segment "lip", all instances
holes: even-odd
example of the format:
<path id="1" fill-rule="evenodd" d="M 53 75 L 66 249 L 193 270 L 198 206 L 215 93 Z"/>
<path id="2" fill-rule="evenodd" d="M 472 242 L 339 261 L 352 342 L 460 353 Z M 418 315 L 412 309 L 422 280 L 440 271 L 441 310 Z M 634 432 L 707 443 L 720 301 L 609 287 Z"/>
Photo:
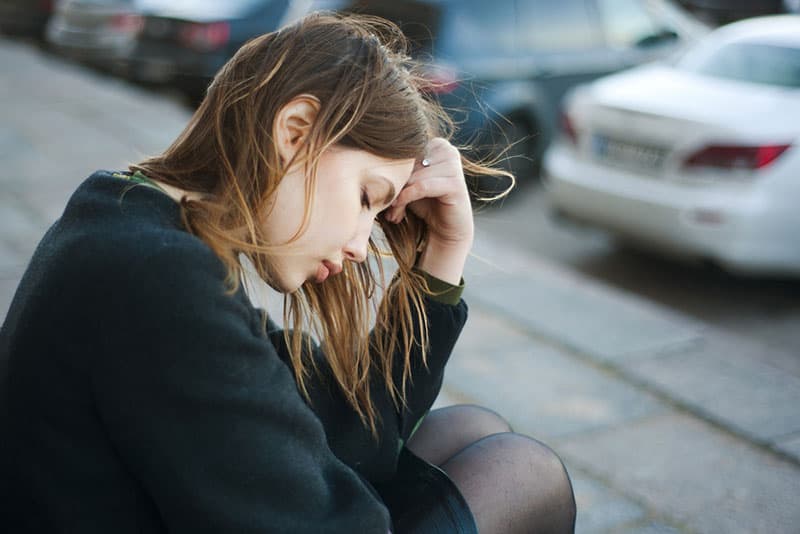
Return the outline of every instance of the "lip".
<path id="1" fill-rule="evenodd" d="M 328 270 L 330 275 L 336 275 L 342 272 L 343 267 L 339 264 L 331 262 L 325 259 L 322 263 Z"/>
<path id="2" fill-rule="evenodd" d="M 342 270 L 342 266 L 338 264 L 331 262 L 325 259 L 319 266 L 316 275 L 316 282 L 321 283 L 325 281 L 329 276 L 339 274 Z"/>

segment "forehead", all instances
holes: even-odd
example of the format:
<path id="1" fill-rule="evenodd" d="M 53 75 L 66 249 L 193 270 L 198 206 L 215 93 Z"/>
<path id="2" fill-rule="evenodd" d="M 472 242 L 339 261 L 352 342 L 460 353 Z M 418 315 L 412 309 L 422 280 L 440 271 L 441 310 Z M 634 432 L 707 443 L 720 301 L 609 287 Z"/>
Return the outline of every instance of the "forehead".
<path id="1" fill-rule="evenodd" d="M 414 158 L 400 159 L 390 159 L 373 154 L 365 150 L 341 147 L 337 147 L 333 152 L 336 164 L 347 167 L 347 171 L 364 178 L 384 178 L 390 182 L 398 192 L 403 188 L 409 179 L 415 163 Z"/>
<path id="2" fill-rule="evenodd" d="M 415 159 L 404 159 L 402 160 L 384 160 L 375 164 L 366 170 L 367 177 L 373 177 L 384 178 L 392 184 L 397 192 L 401 190 L 409 180 L 414 167 Z"/>

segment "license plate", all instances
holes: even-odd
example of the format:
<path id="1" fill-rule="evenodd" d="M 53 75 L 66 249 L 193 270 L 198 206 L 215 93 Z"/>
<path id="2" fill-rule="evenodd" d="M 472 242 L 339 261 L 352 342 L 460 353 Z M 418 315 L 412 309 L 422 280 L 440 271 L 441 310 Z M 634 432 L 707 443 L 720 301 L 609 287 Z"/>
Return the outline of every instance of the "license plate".
<path id="1" fill-rule="evenodd" d="M 631 143 L 597 134 L 593 136 L 592 149 L 595 157 L 606 162 L 650 170 L 658 170 L 662 168 L 667 153 L 666 149 L 654 146 Z"/>

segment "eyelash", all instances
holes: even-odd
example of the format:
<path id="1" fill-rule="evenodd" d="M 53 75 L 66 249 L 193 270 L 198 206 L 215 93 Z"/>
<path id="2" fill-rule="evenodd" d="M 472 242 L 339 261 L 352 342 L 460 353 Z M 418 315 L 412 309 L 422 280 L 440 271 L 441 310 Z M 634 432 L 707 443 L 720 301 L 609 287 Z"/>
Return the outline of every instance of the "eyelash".
<path id="1" fill-rule="evenodd" d="M 364 208 L 365 206 L 368 210 L 371 209 L 371 204 L 368 193 L 365 189 L 362 189 L 361 203 Z"/>

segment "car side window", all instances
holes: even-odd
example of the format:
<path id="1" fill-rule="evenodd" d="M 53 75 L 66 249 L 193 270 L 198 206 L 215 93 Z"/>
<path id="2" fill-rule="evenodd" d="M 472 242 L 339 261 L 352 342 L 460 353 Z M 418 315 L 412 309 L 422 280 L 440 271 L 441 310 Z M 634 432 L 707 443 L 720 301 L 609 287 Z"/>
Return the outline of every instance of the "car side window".
<path id="1" fill-rule="evenodd" d="M 656 40 L 667 32 L 671 32 L 670 28 L 665 28 L 663 24 L 656 21 L 640 0 L 597 0 L 597 5 L 607 44 L 612 47 L 629 48 L 646 45 L 649 40 Z"/>
<path id="2" fill-rule="evenodd" d="M 493 54 L 509 56 L 514 54 L 516 45 L 514 30 L 514 0 L 500 0 L 492 2 L 481 0 L 457 0 L 450 2 L 441 2 L 446 11 L 442 17 L 444 26 L 441 30 L 440 39 L 445 43 L 444 47 L 457 55 L 472 54 L 480 55 Z"/>
<path id="3" fill-rule="evenodd" d="M 520 49 L 524 51 L 534 50 L 541 51 L 565 51 L 585 49 L 602 46 L 602 39 L 593 22 L 586 0 L 516 0 L 517 20 L 517 33 L 519 37 Z"/>

